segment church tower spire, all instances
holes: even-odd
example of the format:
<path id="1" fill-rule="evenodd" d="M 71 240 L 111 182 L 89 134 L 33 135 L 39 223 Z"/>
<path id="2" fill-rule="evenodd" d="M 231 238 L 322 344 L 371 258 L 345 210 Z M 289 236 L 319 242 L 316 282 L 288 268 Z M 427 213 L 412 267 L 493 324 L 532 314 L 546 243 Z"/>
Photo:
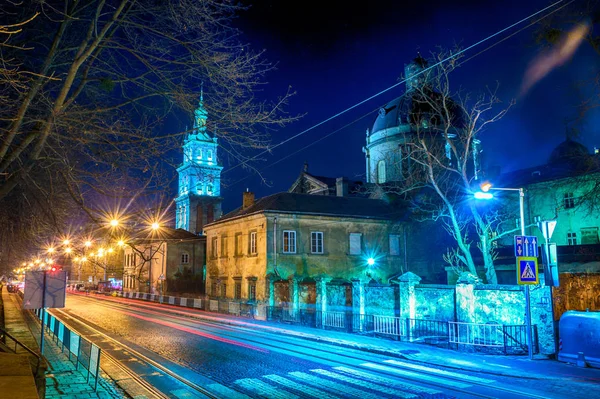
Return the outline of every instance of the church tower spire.
<path id="1" fill-rule="evenodd" d="M 177 169 L 179 180 L 178 195 L 175 199 L 176 207 L 176 228 L 181 228 L 196 234 L 201 234 L 204 225 L 218 219 L 221 215 L 220 178 L 223 167 L 219 165 L 217 154 L 218 146 L 216 136 L 207 129 L 208 112 L 204 107 L 203 88 L 202 86 L 198 106 L 194 112 L 194 121 L 192 130 L 185 139 L 183 145 L 183 162 Z"/>

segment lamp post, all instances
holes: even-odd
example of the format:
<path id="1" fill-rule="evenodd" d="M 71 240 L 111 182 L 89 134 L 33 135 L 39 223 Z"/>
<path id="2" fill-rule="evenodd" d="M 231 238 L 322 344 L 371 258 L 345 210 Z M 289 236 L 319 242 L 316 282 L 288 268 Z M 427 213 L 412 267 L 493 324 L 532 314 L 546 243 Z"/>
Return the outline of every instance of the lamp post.
<path id="1" fill-rule="evenodd" d="M 480 186 L 482 192 L 473 193 L 476 199 L 493 199 L 493 194 L 488 192 L 491 190 L 502 191 L 518 191 L 519 193 L 520 230 L 522 236 L 525 236 L 524 200 L 524 188 L 506 188 L 494 187 L 489 183 L 485 183 Z M 530 360 L 533 358 L 532 343 L 531 318 L 530 297 L 530 292 L 529 285 L 525 285 L 526 329 L 528 352 L 528 356 Z"/>

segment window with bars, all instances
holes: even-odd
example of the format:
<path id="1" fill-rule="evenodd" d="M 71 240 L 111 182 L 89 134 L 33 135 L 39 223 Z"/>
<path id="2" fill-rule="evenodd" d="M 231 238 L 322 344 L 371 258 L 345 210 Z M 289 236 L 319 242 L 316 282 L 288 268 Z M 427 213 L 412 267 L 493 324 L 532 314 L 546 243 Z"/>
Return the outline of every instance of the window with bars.
<path id="1" fill-rule="evenodd" d="M 323 252 L 323 232 L 311 232 L 311 253 L 316 254 L 322 254 Z"/>
<path id="2" fill-rule="evenodd" d="M 362 252 L 362 247 L 361 243 L 362 239 L 362 234 L 360 233 L 350 233 L 349 238 L 349 254 L 352 255 L 360 255 Z"/>
<path id="3" fill-rule="evenodd" d="M 255 231 L 251 231 L 249 237 L 249 253 L 252 255 L 256 255 L 257 253 L 257 232 Z"/>
<path id="4" fill-rule="evenodd" d="M 234 299 L 241 299 L 241 281 L 235 281 L 234 290 Z"/>
<path id="5" fill-rule="evenodd" d="M 283 231 L 283 253 L 296 253 L 296 233 L 295 231 L 291 231 L 285 230 L 287 231 Z"/>
<path id="6" fill-rule="evenodd" d="M 564 193 L 564 208 L 566 209 L 570 209 L 574 208 L 575 204 L 574 200 L 574 196 L 572 192 L 567 192 L 569 193 Z"/>
<path id="7" fill-rule="evenodd" d="M 217 297 L 218 295 L 218 285 L 216 281 L 213 281 L 211 284 L 211 292 L 212 296 Z"/>
<path id="8" fill-rule="evenodd" d="M 227 285 L 226 283 L 222 283 L 221 286 L 221 291 L 220 296 L 224 298 L 226 298 L 227 294 Z"/>
<path id="9" fill-rule="evenodd" d="M 256 300 L 256 281 L 249 281 L 248 286 L 248 300 Z"/>
<path id="10" fill-rule="evenodd" d="M 390 236 L 389 234 L 389 254 L 395 256 L 401 255 L 400 254 L 400 236 L 395 234 L 391 234 Z"/>
<path id="11" fill-rule="evenodd" d="M 189 262 L 189 254 L 187 252 L 183 252 L 182 254 L 181 252 L 181 264 L 188 264 Z"/>
<path id="12" fill-rule="evenodd" d="M 577 236 L 576 232 L 568 232 L 567 235 L 567 241 L 568 245 L 577 245 Z"/>

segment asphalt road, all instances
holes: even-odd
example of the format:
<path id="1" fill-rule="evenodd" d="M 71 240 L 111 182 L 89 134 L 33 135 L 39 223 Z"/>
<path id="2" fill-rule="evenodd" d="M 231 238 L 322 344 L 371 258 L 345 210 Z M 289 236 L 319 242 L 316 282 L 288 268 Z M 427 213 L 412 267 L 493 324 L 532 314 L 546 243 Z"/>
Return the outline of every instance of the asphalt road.
<path id="1" fill-rule="evenodd" d="M 510 382 L 487 376 L 480 376 L 421 365 L 398 359 L 256 330 L 251 327 L 231 326 L 204 319 L 201 311 L 111 297 L 90 297 L 70 294 L 67 298 L 67 307 L 61 310 L 55 309 L 53 313 L 103 349 L 103 353 L 113 357 L 168 397 L 269 398 L 283 399 L 306 398 L 355 398 L 366 399 L 389 398 L 446 398 L 450 397 L 543 398 L 548 396 L 512 386 Z"/>

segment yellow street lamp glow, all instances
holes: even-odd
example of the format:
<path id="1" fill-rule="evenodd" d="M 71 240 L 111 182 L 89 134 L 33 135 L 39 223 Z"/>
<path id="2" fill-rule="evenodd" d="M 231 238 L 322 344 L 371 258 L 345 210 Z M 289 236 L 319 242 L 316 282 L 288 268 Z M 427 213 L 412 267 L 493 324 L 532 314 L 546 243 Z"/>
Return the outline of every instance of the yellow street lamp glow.
<path id="1" fill-rule="evenodd" d="M 24 262 L 23 261 L 22 266 L 26 266 L 27 264 L 28 263 Z"/>
<path id="2" fill-rule="evenodd" d="M 84 244 L 86 247 L 90 247 L 92 244 L 93 243 L 89 240 L 84 243 Z"/>
<path id="3" fill-rule="evenodd" d="M 72 252 L 72 249 L 69 247 L 68 246 L 65 250 L 65 254 L 66 253 L 68 254 Z"/>
<path id="4" fill-rule="evenodd" d="M 81 260 L 81 262 L 83 262 L 87 261 L 87 258 L 86 257 L 82 257 Z"/>
<path id="5" fill-rule="evenodd" d="M 79 262 L 80 260 L 80 258 L 79 257 L 75 257 L 74 260 L 75 262 Z"/>
<path id="6" fill-rule="evenodd" d="M 111 247 L 112 248 L 108 248 L 107 252 L 110 253 L 114 252 L 113 251 L 113 248 Z"/>
<path id="7" fill-rule="evenodd" d="M 152 222 L 151 228 L 154 230 L 156 230 L 160 228 L 160 224 L 158 222 L 154 222 L 153 224 Z"/>
<path id="8" fill-rule="evenodd" d="M 103 253 L 99 252 L 96 256 L 99 258 L 101 258 L 103 255 Z"/>
<path id="9" fill-rule="evenodd" d="M 54 247 L 49 247 L 47 250 L 48 253 L 53 253 L 55 251 Z"/>
<path id="10" fill-rule="evenodd" d="M 104 248 L 99 248 L 98 250 L 98 254 L 100 255 L 104 253 Z"/>
<path id="11" fill-rule="evenodd" d="M 488 192 L 492 187 L 492 184 L 488 182 L 486 182 L 480 185 L 480 189 L 484 192 Z"/>
<path id="12" fill-rule="evenodd" d="M 38 260 L 37 258 L 34 262 L 35 264 L 39 264 L 40 262 L 39 258 Z"/>
<path id="13" fill-rule="evenodd" d="M 119 221 L 116 219 L 114 219 L 110 221 L 110 225 L 113 227 L 115 227 L 119 225 Z"/>
<path id="14" fill-rule="evenodd" d="M 70 244 L 70 240 L 69 239 L 65 239 L 63 242 L 64 245 L 68 245 Z"/>
<path id="15" fill-rule="evenodd" d="M 119 240 L 117 244 L 119 246 L 124 246 L 125 244 L 126 243 L 122 240 Z"/>
<path id="16" fill-rule="evenodd" d="M 29 264 L 29 267 L 33 267 L 34 265 L 33 261 L 32 263 L 31 261 Z"/>

